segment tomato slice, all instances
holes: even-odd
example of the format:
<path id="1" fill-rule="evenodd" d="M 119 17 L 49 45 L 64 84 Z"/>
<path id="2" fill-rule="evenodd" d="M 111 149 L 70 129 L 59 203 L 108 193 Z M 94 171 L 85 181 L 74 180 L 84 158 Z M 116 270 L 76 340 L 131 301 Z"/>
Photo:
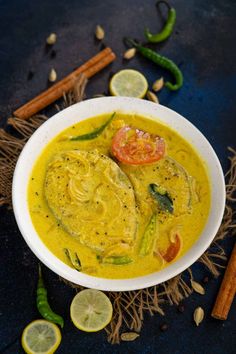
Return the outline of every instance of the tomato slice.
<path id="1" fill-rule="evenodd" d="M 181 246 L 181 239 L 178 233 L 177 232 L 174 236 L 174 240 L 171 239 L 171 242 L 169 246 L 165 252 L 166 253 L 160 252 L 161 256 L 165 261 L 169 263 L 170 262 L 174 260 L 178 254 L 180 250 Z"/>
<path id="2" fill-rule="evenodd" d="M 147 164 L 152 163 L 157 161 L 163 157 L 165 152 L 165 144 L 164 139 L 156 135 L 150 134 L 134 127 L 124 126 L 117 132 L 113 138 L 112 145 L 112 151 L 114 156 L 120 161 L 124 163 L 134 165 Z"/>

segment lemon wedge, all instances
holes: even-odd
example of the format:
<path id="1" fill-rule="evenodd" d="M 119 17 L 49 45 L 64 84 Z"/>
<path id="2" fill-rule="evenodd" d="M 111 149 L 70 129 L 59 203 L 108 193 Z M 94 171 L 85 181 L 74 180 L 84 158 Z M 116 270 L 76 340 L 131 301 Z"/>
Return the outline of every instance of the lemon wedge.
<path id="1" fill-rule="evenodd" d="M 114 74 L 110 81 L 109 86 L 109 88 L 111 95 L 116 96 L 126 96 L 130 97 L 143 98 L 145 95 L 147 91 L 148 87 L 148 83 L 145 77 L 138 71 L 131 69 L 124 69 Z"/>
<path id="2" fill-rule="evenodd" d="M 101 330 L 111 321 L 113 310 L 112 305 L 108 297 L 102 292 L 98 290 L 92 289 L 86 289 L 81 291 L 76 295 L 72 301 L 71 305 L 70 310 L 71 319 L 74 325 L 79 329 L 86 332 L 95 332 Z"/>
<path id="3" fill-rule="evenodd" d="M 36 320 L 27 325 L 23 332 L 21 340 L 22 346 L 27 354 L 53 354 L 58 347 L 61 341 L 61 334 L 59 328 L 55 324 L 45 320 Z"/>

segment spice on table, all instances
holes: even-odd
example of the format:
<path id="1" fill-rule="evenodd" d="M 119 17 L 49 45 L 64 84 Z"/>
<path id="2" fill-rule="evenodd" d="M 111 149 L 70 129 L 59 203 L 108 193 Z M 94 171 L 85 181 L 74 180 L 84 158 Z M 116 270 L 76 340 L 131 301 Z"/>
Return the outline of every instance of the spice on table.
<path id="1" fill-rule="evenodd" d="M 81 83 L 85 78 L 89 78 L 93 76 L 104 68 L 116 59 L 116 55 L 112 52 L 111 48 L 107 48 L 97 54 L 82 65 L 67 76 L 43 92 L 13 112 L 14 116 L 21 119 L 27 119 L 38 112 L 46 107 L 61 97 L 71 89 L 74 87 L 75 84 L 79 79 Z M 85 74 L 82 77 L 81 74 Z"/>
<path id="2" fill-rule="evenodd" d="M 199 325 L 203 320 L 204 318 L 204 311 L 201 307 L 197 307 L 194 312 L 193 317 L 195 322 L 198 327 Z"/>
<path id="3" fill-rule="evenodd" d="M 52 59 L 56 57 L 57 53 L 56 50 L 52 50 L 50 56 Z"/>
<path id="4" fill-rule="evenodd" d="M 165 84 L 166 87 L 171 90 L 177 90 L 181 88 L 183 84 L 183 77 L 182 73 L 176 64 L 170 59 L 161 55 L 154 51 L 149 48 L 145 47 L 141 45 L 137 42 L 129 38 L 125 38 L 125 42 L 132 46 L 136 48 L 138 52 L 151 61 L 163 68 L 169 71 L 173 75 L 175 79 L 175 83 L 174 84 L 168 81 Z"/>
<path id="5" fill-rule="evenodd" d="M 207 276 L 205 276 L 202 281 L 205 285 L 206 284 L 209 282 L 209 277 Z"/>
<path id="6" fill-rule="evenodd" d="M 52 68 L 49 74 L 48 80 L 51 82 L 55 82 L 57 79 L 57 74 L 54 68 Z"/>
<path id="7" fill-rule="evenodd" d="M 105 32 L 103 28 L 99 25 L 97 25 L 95 31 L 95 35 L 98 40 L 100 40 L 104 39 L 105 36 Z"/>
<path id="8" fill-rule="evenodd" d="M 146 95 L 148 100 L 153 102 L 155 103 L 159 103 L 159 100 L 156 94 L 155 94 L 151 91 L 147 91 L 147 94 Z"/>
<path id="9" fill-rule="evenodd" d="M 155 81 L 152 86 L 153 91 L 157 92 L 161 90 L 162 89 L 164 85 L 164 80 L 162 76 L 161 78 Z"/>
<path id="10" fill-rule="evenodd" d="M 53 45 L 55 44 L 57 39 L 57 35 L 54 33 L 52 33 L 47 37 L 46 42 L 48 45 Z"/>
<path id="11" fill-rule="evenodd" d="M 124 341 L 133 341 L 139 337 L 140 335 L 138 333 L 134 332 L 125 332 L 127 333 L 122 333 L 121 336 L 121 340 Z"/>
<path id="12" fill-rule="evenodd" d="M 161 327 L 159 327 L 162 332 L 163 332 L 167 331 L 169 327 L 167 323 L 164 323 L 159 326 Z"/>
<path id="13" fill-rule="evenodd" d="M 59 315 L 53 312 L 48 302 L 47 295 L 47 291 L 45 287 L 43 279 L 42 274 L 41 266 L 39 264 L 39 275 L 37 289 L 37 297 L 36 301 L 37 305 L 37 308 L 42 317 L 47 320 L 56 324 L 59 324 L 63 329 L 64 323 L 64 322 L 63 318 Z"/>
<path id="14" fill-rule="evenodd" d="M 180 304 L 177 309 L 178 309 L 178 312 L 183 313 L 185 310 L 185 306 L 182 304 Z"/>
<path id="15" fill-rule="evenodd" d="M 191 280 L 191 285 L 194 291 L 202 295 L 206 294 L 205 293 L 205 289 L 202 287 L 202 285 L 197 282 L 193 280 Z"/>
<path id="16" fill-rule="evenodd" d="M 129 60 L 135 56 L 136 52 L 136 48 L 131 48 L 126 51 L 125 52 L 123 55 L 123 58 Z"/>
<path id="17" fill-rule="evenodd" d="M 221 284 L 220 288 L 214 307 L 212 311 L 211 316 L 217 319 L 224 320 L 226 320 L 232 303 L 236 292 L 236 242 L 233 249 L 233 250 L 226 269 L 223 280 Z"/>
<path id="18" fill-rule="evenodd" d="M 27 80 L 31 80 L 33 78 L 34 74 L 35 73 L 31 70 L 30 69 L 27 76 Z"/>
<path id="19" fill-rule="evenodd" d="M 152 34 L 147 28 L 145 31 L 145 36 L 148 41 L 152 43 L 157 43 L 161 42 L 165 40 L 170 36 L 173 31 L 174 26 L 176 21 L 176 12 L 174 8 L 169 5 L 166 1 L 162 0 L 161 0 L 156 3 L 156 5 L 158 8 L 160 4 L 165 4 L 165 5 L 168 9 L 168 17 L 165 24 L 163 28 L 160 32 L 156 34 Z"/>

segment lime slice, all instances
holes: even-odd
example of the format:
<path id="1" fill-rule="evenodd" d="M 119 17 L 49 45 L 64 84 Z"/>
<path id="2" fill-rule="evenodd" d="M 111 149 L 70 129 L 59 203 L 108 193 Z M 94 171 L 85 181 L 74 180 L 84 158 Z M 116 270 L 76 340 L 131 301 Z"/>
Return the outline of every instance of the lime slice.
<path id="1" fill-rule="evenodd" d="M 92 289 L 87 289 L 81 291 L 76 295 L 72 301 L 70 309 L 70 313 L 73 324 L 78 328 L 83 331 L 88 332 L 94 332 L 98 331 L 102 329 L 111 321 L 113 310 L 112 305 L 108 297 L 102 292 L 98 290 Z"/>
<path id="2" fill-rule="evenodd" d="M 21 340 L 22 346 L 27 354 L 53 354 L 58 347 L 61 341 L 61 334 L 59 328 L 54 324 L 48 321 L 44 320 L 36 320 L 32 322 L 24 329 Z"/>
<path id="3" fill-rule="evenodd" d="M 126 69 L 120 71 L 113 76 L 110 82 L 109 87 L 110 93 L 114 96 L 126 96 L 131 97 L 142 98 L 144 97 L 146 93 L 148 88 L 148 84 L 146 78 L 139 72 L 135 70 L 130 69 Z"/>

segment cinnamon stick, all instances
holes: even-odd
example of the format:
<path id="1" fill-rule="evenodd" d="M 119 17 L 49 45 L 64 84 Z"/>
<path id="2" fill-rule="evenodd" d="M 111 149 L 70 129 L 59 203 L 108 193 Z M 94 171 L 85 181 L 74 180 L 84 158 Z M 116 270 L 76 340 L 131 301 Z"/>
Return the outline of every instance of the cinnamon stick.
<path id="1" fill-rule="evenodd" d="M 71 89 L 81 73 L 84 73 L 87 78 L 91 77 L 101 70 L 117 58 L 110 48 L 106 48 L 100 52 L 85 63 L 63 79 L 58 82 L 45 91 L 40 94 L 27 103 L 22 106 L 13 112 L 14 116 L 23 119 L 27 119 L 52 103 L 62 96 Z"/>
<path id="2" fill-rule="evenodd" d="M 224 320 L 226 320 L 232 303 L 236 292 L 236 244 L 235 244 L 229 261 L 227 266 L 223 280 L 218 294 L 217 297 L 211 316 L 217 319 Z"/>

